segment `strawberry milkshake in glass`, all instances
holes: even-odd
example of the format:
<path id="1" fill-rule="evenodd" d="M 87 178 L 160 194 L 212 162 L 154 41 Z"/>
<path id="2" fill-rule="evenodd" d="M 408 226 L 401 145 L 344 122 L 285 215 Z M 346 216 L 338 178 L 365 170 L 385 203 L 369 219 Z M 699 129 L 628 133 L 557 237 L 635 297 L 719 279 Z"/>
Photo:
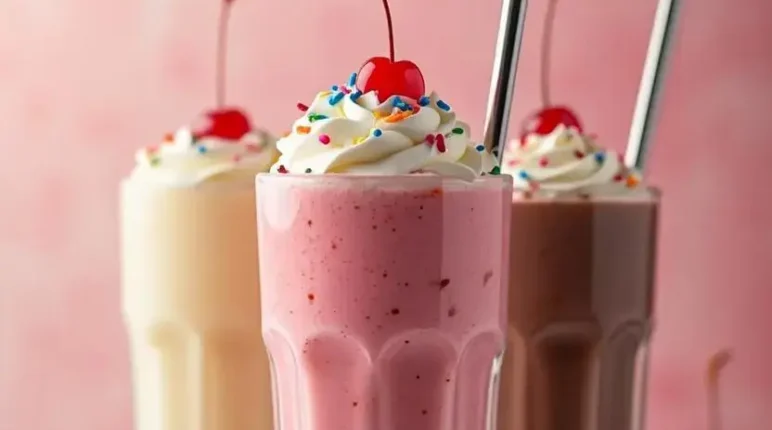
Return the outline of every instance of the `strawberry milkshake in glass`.
<path id="1" fill-rule="evenodd" d="M 379 90 L 363 92 L 369 78 L 354 75 L 346 84 L 318 94 L 288 135 L 276 144 L 282 155 L 270 175 L 257 175 L 258 215 L 263 331 L 272 365 L 276 430 L 494 430 L 498 375 L 505 344 L 509 213 L 511 198 L 511 177 L 497 175 L 495 160 L 484 148 L 471 142 L 468 125 L 458 121 L 452 108 L 434 94 L 423 96 L 423 80 L 418 94 L 384 96 Z"/>
<path id="2" fill-rule="evenodd" d="M 256 241 L 254 175 L 267 170 L 278 157 L 274 139 L 266 133 L 253 128 L 246 114 L 239 109 L 221 108 L 207 112 L 200 127 L 184 127 L 161 143 L 138 151 L 136 168 L 121 186 L 122 306 L 130 342 L 134 381 L 135 430 L 266 430 L 272 427 L 272 414 L 269 363 L 261 337 Z M 224 4 L 226 14 L 230 1 Z"/>

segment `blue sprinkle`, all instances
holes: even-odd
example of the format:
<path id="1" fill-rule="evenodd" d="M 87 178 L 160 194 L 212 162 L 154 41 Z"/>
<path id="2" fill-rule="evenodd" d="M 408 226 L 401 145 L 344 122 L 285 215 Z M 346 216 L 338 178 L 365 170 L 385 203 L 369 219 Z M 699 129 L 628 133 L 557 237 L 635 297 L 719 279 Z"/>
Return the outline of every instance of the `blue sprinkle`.
<path id="1" fill-rule="evenodd" d="M 362 92 L 360 91 L 354 91 L 356 92 L 352 92 L 350 95 L 351 100 L 356 102 L 362 95 Z"/>
<path id="2" fill-rule="evenodd" d="M 437 106 L 441 109 L 445 111 L 450 111 L 451 109 L 451 108 L 447 103 L 442 100 L 438 100 L 437 102 Z"/>
<path id="3" fill-rule="evenodd" d="M 476 148 L 477 151 L 479 152 L 483 152 L 485 150 L 485 146 L 483 145 L 478 145 Z"/>
<path id="4" fill-rule="evenodd" d="M 200 154 L 203 154 L 207 152 L 207 147 L 203 146 L 199 146 L 198 145 L 197 150 Z"/>
<path id="5" fill-rule="evenodd" d="M 349 87 L 353 87 L 356 85 L 357 77 L 357 73 L 352 73 L 348 81 L 348 85 Z"/>
<path id="6" fill-rule="evenodd" d="M 528 180 L 529 178 L 529 177 L 528 173 L 524 171 L 520 171 L 519 176 L 520 178 L 524 180 Z"/>
<path id="7" fill-rule="evenodd" d="M 373 132 L 373 136 L 377 137 L 381 137 L 383 133 L 382 130 L 378 129 L 374 129 Z"/>
<path id="8" fill-rule="evenodd" d="M 339 86 L 338 85 L 334 85 L 331 87 L 332 91 L 337 91 L 339 90 Z"/>
<path id="9" fill-rule="evenodd" d="M 400 97 L 394 97 L 392 101 L 392 105 L 395 107 L 399 107 L 404 104 Z"/>
<path id="10" fill-rule="evenodd" d="M 428 96 L 424 96 L 419 99 L 419 105 L 423 107 L 427 106 L 429 105 L 431 101 L 429 97 Z"/>
<path id="11" fill-rule="evenodd" d="M 606 155 L 606 154 L 602 152 L 599 152 L 594 155 L 595 159 L 598 163 L 603 163 L 605 159 Z"/>
<path id="12" fill-rule="evenodd" d="M 346 95 L 342 92 L 338 92 L 333 96 L 329 99 L 329 105 L 334 106 L 340 102 L 345 96 Z"/>

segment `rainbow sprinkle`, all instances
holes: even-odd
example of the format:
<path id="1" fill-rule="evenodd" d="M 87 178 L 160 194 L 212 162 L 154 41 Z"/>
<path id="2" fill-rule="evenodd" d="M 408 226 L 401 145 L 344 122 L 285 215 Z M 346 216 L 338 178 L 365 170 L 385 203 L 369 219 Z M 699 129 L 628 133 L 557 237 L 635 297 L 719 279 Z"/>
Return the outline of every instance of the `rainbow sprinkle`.
<path id="1" fill-rule="evenodd" d="M 326 134 L 323 134 L 319 136 L 319 140 L 322 144 L 326 145 L 330 144 L 331 140 L 330 136 Z"/>
<path id="2" fill-rule="evenodd" d="M 353 140 L 354 145 L 358 145 L 365 141 L 367 138 L 368 137 L 363 137 L 362 136 L 354 138 L 354 142 Z"/>
<path id="3" fill-rule="evenodd" d="M 198 153 L 203 154 L 204 154 L 208 151 L 207 147 L 203 146 L 198 146 L 197 149 Z"/>
<path id="4" fill-rule="evenodd" d="M 457 127 L 452 130 L 452 132 L 453 134 L 462 135 L 464 134 L 464 129 L 460 127 Z"/>
<path id="5" fill-rule="evenodd" d="M 479 145 L 475 148 L 478 152 L 482 152 L 485 151 L 485 146 L 483 145 Z"/>
<path id="6" fill-rule="evenodd" d="M 594 157 L 597 163 L 603 163 L 605 160 L 606 154 L 602 152 L 599 152 L 594 154 Z"/>
<path id="7" fill-rule="evenodd" d="M 311 131 L 311 127 L 305 126 L 297 126 L 296 128 L 296 132 L 299 134 L 309 134 Z"/>
<path id="8" fill-rule="evenodd" d="M 297 107 L 300 111 L 304 112 L 308 111 L 309 107 L 306 105 L 302 103 L 297 103 Z"/>
<path id="9" fill-rule="evenodd" d="M 329 103 L 332 107 L 336 105 L 345 97 L 345 93 L 341 92 L 338 92 L 329 99 Z"/>
<path id="10" fill-rule="evenodd" d="M 362 95 L 362 92 L 360 91 L 356 91 L 352 93 L 351 93 L 350 97 L 352 101 L 356 102 Z"/>
<path id="11" fill-rule="evenodd" d="M 530 177 L 526 171 L 522 170 L 521 170 L 518 175 L 521 179 L 525 180 L 529 180 L 530 178 Z"/>
<path id="12" fill-rule="evenodd" d="M 499 166 L 495 166 L 490 172 L 491 175 L 500 175 L 501 171 L 501 170 Z"/>
<path id="13" fill-rule="evenodd" d="M 332 91 L 337 91 L 339 90 L 339 86 L 337 85 L 333 85 L 331 88 Z"/>
<path id="14" fill-rule="evenodd" d="M 442 110 L 446 111 L 450 111 L 451 109 L 451 108 L 447 103 L 442 100 L 438 100 L 437 102 L 437 106 Z"/>
<path id="15" fill-rule="evenodd" d="M 383 131 L 377 128 L 373 130 L 372 133 L 374 137 L 381 137 L 383 135 Z"/>
<path id="16" fill-rule="evenodd" d="M 289 173 L 287 169 L 284 165 L 280 165 L 277 170 L 278 170 L 279 173 L 285 174 Z"/>
<path id="17" fill-rule="evenodd" d="M 429 105 L 431 101 L 429 97 L 428 96 L 424 96 L 420 98 L 418 102 L 420 106 L 424 107 Z"/>
<path id="18" fill-rule="evenodd" d="M 351 74 L 348 81 L 348 85 L 349 87 L 353 87 L 356 85 L 357 77 L 357 73 L 355 72 Z"/>
<path id="19" fill-rule="evenodd" d="M 310 168 L 306 168 L 305 171 L 305 173 L 310 174 L 308 173 L 312 173 L 312 169 Z"/>
<path id="20" fill-rule="evenodd" d="M 308 118 L 310 122 L 314 122 L 320 120 L 326 119 L 328 118 L 326 115 L 313 113 L 308 115 Z"/>

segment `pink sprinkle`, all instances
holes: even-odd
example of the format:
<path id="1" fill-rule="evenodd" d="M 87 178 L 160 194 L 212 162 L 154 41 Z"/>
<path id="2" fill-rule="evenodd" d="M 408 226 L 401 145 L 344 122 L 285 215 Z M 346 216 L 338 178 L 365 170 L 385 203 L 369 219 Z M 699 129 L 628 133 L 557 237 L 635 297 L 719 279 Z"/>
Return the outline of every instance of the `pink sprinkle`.
<path id="1" fill-rule="evenodd" d="M 435 142 L 435 136 L 433 135 L 427 135 L 425 138 L 426 142 L 430 145 L 433 145 Z"/>
<path id="2" fill-rule="evenodd" d="M 325 134 L 323 134 L 319 136 L 319 140 L 321 143 L 325 145 L 330 144 L 331 140 L 330 136 Z"/>
<path id="3" fill-rule="evenodd" d="M 442 153 L 446 152 L 447 149 L 445 143 L 445 139 L 444 135 L 440 134 L 439 133 L 436 137 L 436 147 L 439 152 Z"/>
<path id="4" fill-rule="evenodd" d="M 239 163 L 241 160 L 243 155 L 237 154 L 233 156 L 233 162 L 235 163 Z"/>
<path id="5" fill-rule="evenodd" d="M 261 151 L 261 147 L 259 145 L 251 144 L 247 144 L 246 147 L 247 151 L 250 152 L 259 152 Z"/>
<path id="6" fill-rule="evenodd" d="M 309 111 L 307 110 L 310 108 L 306 105 L 302 103 L 298 103 L 297 106 L 297 108 L 303 112 Z"/>
<path id="7" fill-rule="evenodd" d="M 577 151 L 574 152 L 574 154 L 578 159 L 584 158 L 585 154 L 582 152 L 577 150 Z"/>
<path id="8" fill-rule="evenodd" d="M 541 167 L 544 167 L 548 165 L 549 164 L 549 160 L 545 157 L 544 157 L 540 159 L 539 163 Z"/>
<path id="9" fill-rule="evenodd" d="M 519 161 L 517 160 L 510 160 L 509 162 L 508 160 L 508 165 L 512 167 L 513 167 L 519 164 Z"/>
<path id="10" fill-rule="evenodd" d="M 345 94 L 350 94 L 351 92 L 351 90 L 350 89 L 346 87 L 343 87 L 339 90 Z"/>
<path id="11" fill-rule="evenodd" d="M 618 174 L 613 177 L 614 181 L 618 182 L 622 181 L 624 177 L 623 176 L 622 174 Z"/>
<path id="12" fill-rule="evenodd" d="M 284 174 L 288 173 L 288 171 L 284 165 L 280 165 L 278 168 L 278 172 L 282 174 Z"/>

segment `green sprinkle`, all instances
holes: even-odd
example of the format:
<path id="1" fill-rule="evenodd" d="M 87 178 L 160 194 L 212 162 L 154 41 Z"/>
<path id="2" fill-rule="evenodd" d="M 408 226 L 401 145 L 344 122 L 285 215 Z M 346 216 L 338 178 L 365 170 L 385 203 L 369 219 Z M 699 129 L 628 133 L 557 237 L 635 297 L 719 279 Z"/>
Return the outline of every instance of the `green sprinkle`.
<path id="1" fill-rule="evenodd" d="M 452 133 L 460 135 L 464 134 L 464 129 L 459 127 L 452 129 Z"/>
<path id="2" fill-rule="evenodd" d="M 305 171 L 305 173 L 312 173 L 312 169 L 310 168 L 306 168 Z"/>
<path id="3" fill-rule="evenodd" d="M 328 118 L 327 116 L 322 114 L 318 114 L 314 113 L 315 114 L 310 114 L 309 113 L 308 118 L 310 122 L 314 122 L 320 120 L 326 119 Z"/>
<path id="4" fill-rule="evenodd" d="M 500 175 L 500 168 L 499 166 L 495 166 L 491 171 L 490 174 L 495 175 Z"/>
<path id="5" fill-rule="evenodd" d="M 159 158 L 150 158 L 149 160 L 149 164 L 153 167 L 160 165 L 161 161 Z"/>

